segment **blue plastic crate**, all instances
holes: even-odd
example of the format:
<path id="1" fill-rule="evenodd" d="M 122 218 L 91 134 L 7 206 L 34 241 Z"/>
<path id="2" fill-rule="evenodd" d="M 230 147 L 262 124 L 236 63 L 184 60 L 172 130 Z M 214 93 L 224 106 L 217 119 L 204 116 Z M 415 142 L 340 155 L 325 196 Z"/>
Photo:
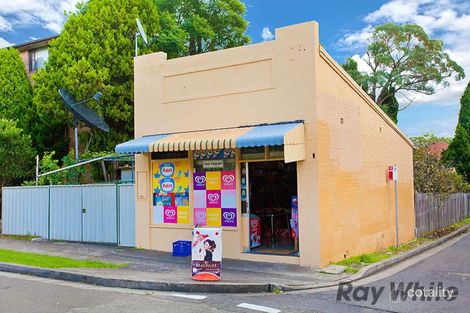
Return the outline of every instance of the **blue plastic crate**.
<path id="1" fill-rule="evenodd" d="M 191 255 L 191 241 L 188 241 L 181 240 L 173 242 L 173 251 L 172 255 L 175 256 L 185 257 Z"/>

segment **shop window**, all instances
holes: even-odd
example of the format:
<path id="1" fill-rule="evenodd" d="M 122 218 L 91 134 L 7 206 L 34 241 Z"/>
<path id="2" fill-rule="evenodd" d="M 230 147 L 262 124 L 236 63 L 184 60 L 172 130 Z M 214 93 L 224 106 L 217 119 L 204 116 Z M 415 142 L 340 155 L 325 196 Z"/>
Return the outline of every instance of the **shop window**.
<path id="1" fill-rule="evenodd" d="M 152 224 L 169 224 L 190 225 L 189 194 L 190 172 L 190 163 L 188 159 L 181 158 L 179 159 L 173 159 L 161 160 L 163 159 L 152 160 L 152 189 L 153 193 L 152 220 Z"/>
<path id="2" fill-rule="evenodd" d="M 220 150 L 213 150 L 195 151 L 193 155 L 194 172 L 193 175 L 194 200 L 194 221 L 195 225 L 211 227 L 237 227 L 236 192 L 235 152 L 233 149 L 222 149 Z"/>
<path id="3" fill-rule="evenodd" d="M 284 145 L 276 145 L 274 146 L 255 147 L 243 148 L 241 150 L 241 160 L 258 160 L 279 159 L 284 159 Z"/>
<path id="4" fill-rule="evenodd" d="M 244 160 L 248 160 L 265 159 L 265 147 L 250 147 L 248 148 L 241 148 L 241 159 Z"/>
<path id="5" fill-rule="evenodd" d="M 275 146 L 271 146 L 267 147 L 268 151 L 268 158 L 271 159 L 283 159 L 284 157 L 284 146 L 282 145 L 279 145 Z"/>

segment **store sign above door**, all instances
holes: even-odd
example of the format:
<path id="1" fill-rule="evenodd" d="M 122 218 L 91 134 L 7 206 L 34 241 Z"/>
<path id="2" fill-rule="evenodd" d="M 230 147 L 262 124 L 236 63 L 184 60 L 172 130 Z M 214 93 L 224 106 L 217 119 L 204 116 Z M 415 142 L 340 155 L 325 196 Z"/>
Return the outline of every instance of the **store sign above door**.
<path id="1" fill-rule="evenodd" d="M 224 167 L 224 163 L 223 160 L 204 160 L 203 163 L 203 168 L 206 169 L 212 169 L 216 168 L 221 169 Z"/>

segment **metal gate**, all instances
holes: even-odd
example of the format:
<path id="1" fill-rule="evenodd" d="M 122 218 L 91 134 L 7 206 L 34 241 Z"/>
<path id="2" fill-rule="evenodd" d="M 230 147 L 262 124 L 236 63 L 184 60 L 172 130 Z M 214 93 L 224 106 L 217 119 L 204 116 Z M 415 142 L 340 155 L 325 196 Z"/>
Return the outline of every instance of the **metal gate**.
<path id="1" fill-rule="evenodd" d="M 127 246 L 135 246 L 135 200 L 133 184 L 120 185 L 112 184 L 96 184 L 92 185 L 52 186 L 30 187 L 3 187 L 3 234 L 27 235 L 26 234 L 36 235 L 53 240 L 59 240 L 117 244 Z"/>

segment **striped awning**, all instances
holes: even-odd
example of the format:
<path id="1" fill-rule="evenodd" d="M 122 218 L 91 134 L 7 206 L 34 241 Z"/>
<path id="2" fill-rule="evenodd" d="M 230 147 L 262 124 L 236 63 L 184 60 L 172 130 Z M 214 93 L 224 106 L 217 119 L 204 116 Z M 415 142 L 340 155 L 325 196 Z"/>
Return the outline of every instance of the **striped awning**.
<path id="1" fill-rule="evenodd" d="M 253 126 L 186 132 L 145 136 L 117 145 L 115 151 L 118 153 L 136 153 L 157 152 L 180 151 L 205 150 L 218 149 L 238 148 L 262 146 L 284 145 L 285 162 L 291 162 L 305 159 L 304 136 L 304 125 L 302 121 L 296 121 L 294 122 L 286 122 L 274 124 L 266 124 Z"/>

